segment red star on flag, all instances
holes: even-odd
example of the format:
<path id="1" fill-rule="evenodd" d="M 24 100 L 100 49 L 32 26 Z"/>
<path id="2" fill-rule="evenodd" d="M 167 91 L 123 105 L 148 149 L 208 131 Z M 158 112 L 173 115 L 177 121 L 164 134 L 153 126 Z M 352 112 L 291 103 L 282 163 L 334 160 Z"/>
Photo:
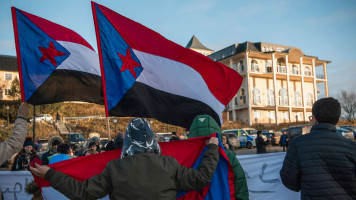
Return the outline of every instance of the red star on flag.
<path id="1" fill-rule="evenodd" d="M 38 47 L 39 49 L 42 53 L 43 54 L 41 58 L 40 57 L 40 62 L 42 62 L 48 59 L 53 65 L 57 67 L 57 64 L 55 58 L 57 56 L 61 56 L 66 55 L 66 54 L 60 51 L 56 50 L 52 41 L 51 40 L 48 48 L 42 47 Z"/>
<path id="2" fill-rule="evenodd" d="M 119 56 L 123 63 L 121 68 L 120 72 L 122 72 L 128 69 L 135 78 L 136 80 L 137 76 L 136 73 L 134 69 L 136 67 L 142 66 L 131 57 L 131 53 L 128 47 L 127 49 L 126 56 L 122 55 L 118 53 Z"/>

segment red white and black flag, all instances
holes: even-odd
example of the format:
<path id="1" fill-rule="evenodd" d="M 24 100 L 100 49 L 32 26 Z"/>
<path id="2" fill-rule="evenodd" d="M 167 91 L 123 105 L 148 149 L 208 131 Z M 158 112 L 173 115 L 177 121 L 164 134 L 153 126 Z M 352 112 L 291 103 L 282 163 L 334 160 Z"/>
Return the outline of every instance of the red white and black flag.
<path id="1" fill-rule="evenodd" d="M 101 75 L 98 56 L 90 44 L 75 32 L 65 27 L 13 7 L 12 13 L 19 72 L 22 96 L 22 100 L 30 103 L 36 105 L 53 103 L 65 101 L 82 101 L 103 104 L 103 100 L 101 80 Z"/>
<path id="2" fill-rule="evenodd" d="M 235 71 L 226 66 L 198 53 L 183 47 L 165 38 L 152 30 L 117 13 L 99 4 L 92 2 L 92 6 L 99 50 L 99 56 L 102 72 L 104 99 L 106 107 L 107 115 L 114 116 L 152 117 L 160 121 L 188 128 L 195 117 L 200 114 L 210 114 L 218 123 L 222 123 L 221 114 L 229 102 L 236 94 L 242 82 L 242 77 Z"/>

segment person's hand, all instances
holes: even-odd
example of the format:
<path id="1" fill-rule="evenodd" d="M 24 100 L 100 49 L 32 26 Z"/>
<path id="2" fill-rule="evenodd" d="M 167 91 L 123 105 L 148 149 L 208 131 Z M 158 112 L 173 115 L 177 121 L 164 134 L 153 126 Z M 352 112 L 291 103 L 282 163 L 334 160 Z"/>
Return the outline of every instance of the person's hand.
<path id="1" fill-rule="evenodd" d="M 209 140 L 209 144 L 213 144 L 218 145 L 219 141 L 217 137 L 211 137 Z"/>
<path id="2" fill-rule="evenodd" d="M 39 177 L 44 178 L 46 174 L 50 168 L 51 167 L 49 167 L 45 165 L 40 165 L 36 163 L 35 164 L 36 168 L 32 167 L 30 167 L 31 172 L 35 175 Z"/>
<path id="3" fill-rule="evenodd" d="M 27 102 L 23 102 L 19 108 L 18 112 L 18 116 L 19 115 L 23 117 L 27 118 L 29 114 L 29 110 Z"/>
<path id="4" fill-rule="evenodd" d="M 229 145 L 227 144 L 225 144 L 224 147 L 227 151 L 229 149 Z"/>

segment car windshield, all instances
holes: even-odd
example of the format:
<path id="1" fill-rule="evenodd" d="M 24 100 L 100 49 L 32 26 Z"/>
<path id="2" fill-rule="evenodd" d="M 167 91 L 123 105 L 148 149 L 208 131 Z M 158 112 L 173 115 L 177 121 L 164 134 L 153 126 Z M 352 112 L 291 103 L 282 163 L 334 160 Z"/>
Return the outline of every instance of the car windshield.
<path id="1" fill-rule="evenodd" d="M 356 127 L 341 127 L 343 128 L 354 131 L 355 132 L 356 131 Z"/>
<path id="2" fill-rule="evenodd" d="M 257 130 L 251 130 L 249 131 L 245 131 L 249 134 L 247 135 L 257 135 Z"/>
<path id="3" fill-rule="evenodd" d="M 342 132 L 350 132 L 350 130 L 348 129 L 342 128 L 337 129 Z"/>
<path id="4" fill-rule="evenodd" d="M 69 136 L 72 138 L 70 139 L 75 140 L 85 140 L 85 138 L 80 134 L 73 134 Z"/>

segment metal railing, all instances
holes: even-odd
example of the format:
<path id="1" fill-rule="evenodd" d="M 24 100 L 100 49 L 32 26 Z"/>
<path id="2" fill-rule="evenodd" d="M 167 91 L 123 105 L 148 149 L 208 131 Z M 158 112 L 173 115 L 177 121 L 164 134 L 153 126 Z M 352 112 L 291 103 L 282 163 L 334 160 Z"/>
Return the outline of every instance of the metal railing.
<path id="1" fill-rule="evenodd" d="M 325 79 L 323 74 L 316 74 L 316 78 L 319 79 Z"/>

